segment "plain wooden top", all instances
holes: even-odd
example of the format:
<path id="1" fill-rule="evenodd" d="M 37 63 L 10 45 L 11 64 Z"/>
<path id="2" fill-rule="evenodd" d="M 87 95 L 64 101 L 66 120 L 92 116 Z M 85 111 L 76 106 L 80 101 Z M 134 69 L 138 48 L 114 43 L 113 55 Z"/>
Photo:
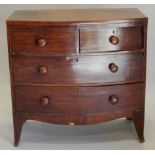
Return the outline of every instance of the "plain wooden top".
<path id="1" fill-rule="evenodd" d="M 18 24 L 24 22 L 24 23 L 29 22 L 33 23 L 42 22 L 47 23 L 45 22 L 56 23 L 69 23 L 88 22 L 100 22 L 117 20 L 121 21 L 122 20 L 146 20 L 147 18 L 146 16 L 137 9 L 135 8 L 126 8 L 122 9 L 80 9 L 56 10 L 57 9 L 49 10 L 18 10 L 16 11 L 8 18 L 7 23 L 11 25 L 11 24 L 18 23 Z"/>

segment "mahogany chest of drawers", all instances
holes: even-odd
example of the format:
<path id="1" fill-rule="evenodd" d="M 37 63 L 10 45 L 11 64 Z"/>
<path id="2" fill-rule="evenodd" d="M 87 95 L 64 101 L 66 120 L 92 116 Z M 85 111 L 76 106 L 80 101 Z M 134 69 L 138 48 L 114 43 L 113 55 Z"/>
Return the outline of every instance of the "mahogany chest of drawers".
<path id="1" fill-rule="evenodd" d="M 147 17 L 136 9 L 83 9 L 79 10 L 43 10 L 15 11 L 11 17 L 7 20 L 8 42 L 11 82 L 14 129 L 15 140 L 14 144 L 18 146 L 23 123 L 27 120 L 35 120 L 59 124 L 74 125 L 85 125 L 98 123 L 112 120 L 124 117 L 128 119 L 133 120 L 140 142 L 144 141 L 143 131 L 144 129 L 144 114 L 145 92 L 146 58 L 147 22 Z"/>

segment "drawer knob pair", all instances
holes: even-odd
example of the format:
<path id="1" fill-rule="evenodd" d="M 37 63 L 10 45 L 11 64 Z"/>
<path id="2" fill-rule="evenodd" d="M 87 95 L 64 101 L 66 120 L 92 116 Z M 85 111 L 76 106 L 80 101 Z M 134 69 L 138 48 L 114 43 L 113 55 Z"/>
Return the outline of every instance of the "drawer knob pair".
<path id="1" fill-rule="evenodd" d="M 119 42 L 119 38 L 113 35 L 112 36 L 111 35 L 109 39 L 110 43 L 112 43 L 113 45 L 117 45 Z M 37 40 L 37 45 L 40 47 L 45 47 L 47 44 L 47 40 L 43 38 Z"/>
<path id="2" fill-rule="evenodd" d="M 49 103 L 49 98 L 46 96 L 44 96 L 40 98 L 41 105 L 43 106 L 47 106 Z"/>
<path id="3" fill-rule="evenodd" d="M 45 47 L 47 44 L 47 40 L 43 38 L 37 40 L 37 45 L 40 47 Z"/>
<path id="4" fill-rule="evenodd" d="M 119 100 L 117 96 L 115 95 L 111 95 L 109 98 L 110 103 L 114 105 L 116 105 L 117 104 Z"/>
<path id="5" fill-rule="evenodd" d="M 110 71 L 114 73 L 118 71 L 118 66 L 116 64 L 112 63 L 108 65 L 110 66 L 109 67 Z"/>
<path id="6" fill-rule="evenodd" d="M 113 35 L 111 36 L 110 36 L 109 40 L 111 44 L 116 45 L 119 43 L 119 38 Z"/>

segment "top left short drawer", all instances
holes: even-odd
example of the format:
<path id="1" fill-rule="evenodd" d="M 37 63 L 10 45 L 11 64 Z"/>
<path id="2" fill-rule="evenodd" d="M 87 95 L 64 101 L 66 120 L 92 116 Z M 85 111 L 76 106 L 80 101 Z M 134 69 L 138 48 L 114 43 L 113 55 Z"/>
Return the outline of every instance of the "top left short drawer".
<path id="1" fill-rule="evenodd" d="M 11 31 L 10 46 L 10 52 L 17 53 L 31 53 L 35 54 L 42 53 L 55 53 L 59 54 L 68 53 L 76 53 L 76 36 L 77 30 L 73 29 L 25 29 L 21 28 L 23 29 L 14 29 Z"/>

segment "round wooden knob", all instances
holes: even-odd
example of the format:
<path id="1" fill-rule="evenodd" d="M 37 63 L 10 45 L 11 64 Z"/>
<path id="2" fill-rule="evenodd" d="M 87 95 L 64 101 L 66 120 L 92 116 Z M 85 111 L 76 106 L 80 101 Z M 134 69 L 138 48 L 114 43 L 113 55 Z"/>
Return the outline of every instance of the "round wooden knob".
<path id="1" fill-rule="evenodd" d="M 46 106 L 49 104 L 49 98 L 46 96 L 43 97 L 42 96 L 40 100 L 41 104 L 41 105 Z"/>
<path id="2" fill-rule="evenodd" d="M 40 66 L 39 69 L 39 73 L 41 74 L 45 74 L 47 71 L 47 67 L 45 66 Z"/>
<path id="3" fill-rule="evenodd" d="M 38 39 L 37 41 L 37 45 L 40 47 L 44 47 L 48 44 L 47 43 L 46 39 L 45 39 L 41 38 L 43 39 Z"/>
<path id="4" fill-rule="evenodd" d="M 116 95 L 112 95 L 109 97 L 109 102 L 110 100 L 111 104 L 116 105 L 117 104 L 119 100 L 117 96 Z"/>
<path id="5" fill-rule="evenodd" d="M 119 38 L 115 36 L 111 36 L 109 39 L 110 43 L 114 44 L 112 45 L 117 45 L 119 42 Z"/>
<path id="6" fill-rule="evenodd" d="M 118 71 L 118 66 L 116 64 L 112 63 L 108 65 L 110 66 L 109 67 L 110 71 L 114 73 Z"/>

